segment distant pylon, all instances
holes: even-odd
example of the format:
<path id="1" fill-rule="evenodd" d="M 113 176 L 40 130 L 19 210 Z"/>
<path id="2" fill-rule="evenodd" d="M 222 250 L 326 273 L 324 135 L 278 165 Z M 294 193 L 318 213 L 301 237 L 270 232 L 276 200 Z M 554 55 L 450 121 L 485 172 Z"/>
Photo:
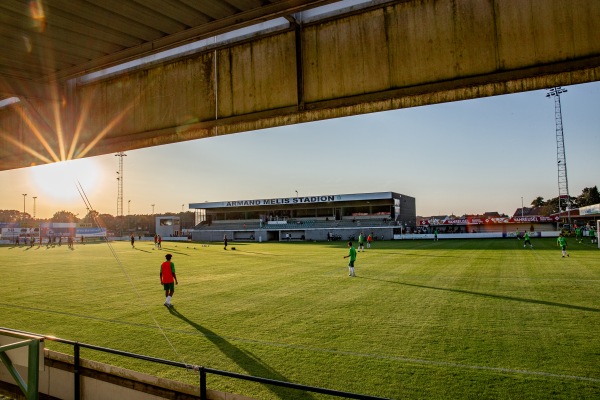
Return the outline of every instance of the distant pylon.
<path id="1" fill-rule="evenodd" d="M 118 190 L 117 205 L 117 216 L 124 216 L 123 209 L 123 184 L 124 180 L 123 171 L 123 157 L 128 156 L 124 153 L 119 151 L 115 156 L 119 157 L 119 171 L 117 171 Z"/>
<path id="2" fill-rule="evenodd" d="M 570 223 L 570 199 L 568 185 L 567 166 L 564 139 L 560 94 L 568 91 L 560 87 L 553 87 L 548 90 L 546 97 L 554 97 L 555 103 L 555 116 L 556 132 L 557 154 L 558 179 L 559 203 L 559 212 L 566 210 L 568 213 L 568 218 Z M 564 205 L 564 208 L 560 205 Z"/>

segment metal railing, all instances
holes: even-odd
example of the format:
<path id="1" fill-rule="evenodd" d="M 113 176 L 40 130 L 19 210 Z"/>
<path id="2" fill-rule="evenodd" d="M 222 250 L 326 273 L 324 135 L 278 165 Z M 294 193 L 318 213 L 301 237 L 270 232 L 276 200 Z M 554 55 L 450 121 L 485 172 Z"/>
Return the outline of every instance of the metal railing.
<path id="1" fill-rule="evenodd" d="M 275 386 L 308 392 L 324 394 L 343 398 L 367 400 L 390 400 L 385 398 L 310 386 L 248 375 L 241 374 L 207 367 L 168 360 L 99 346 L 48 336 L 40 335 L 8 328 L 0 328 L 0 329 L 24 335 L 34 335 L 49 340 L 73 346 L 74 362 L 74 400 L 80 400 L 80 388 L 81 368 L 80 349 L 84 348 L 147 361 L 191 370 L 199 373 L 199 396 L 201 400 L 207 400 L 207 375 L 210 374 Z"/>
<path id="2" fill-rule="evenodd" d="M 39 374 L 38 368 L 40 351 L 40 343 L 43 342 L 43 337 L 39 335 L 33 335 L 21 333 L 15 333 L 11 331 L 0 329 L 0 333 L 18 339 L 24 339 L 17 342 L 0 346 L 0 363 L 4 364 L 8 371 L 27 400 L 38 400 Z M 27 347 L 27 380 L 24 379 L 13 364 L 12 360 L 5 352 L 16 349 Z"/>

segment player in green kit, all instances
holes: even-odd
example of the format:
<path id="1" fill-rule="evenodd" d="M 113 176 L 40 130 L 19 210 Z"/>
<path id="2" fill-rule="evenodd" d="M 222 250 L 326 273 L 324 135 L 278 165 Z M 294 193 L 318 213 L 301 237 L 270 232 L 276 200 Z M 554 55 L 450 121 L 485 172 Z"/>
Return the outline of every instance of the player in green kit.
<path id="1" fill-rule="evenodd" d="M 529 234 L 526 230 L 524 233 L 524 249 L 526 246 L 526 244 L 529 244 L 532 249 L 533 247 L 530 240 Z"/>
<path id="2" fill-rule="evenodd" d="M 576 241 L 580 243 L 582 243 L 582 231 L 581 227 L 578 226 L 577 225 L 575 230 L 576 232 Z"/>
<path id="3" fill-rule="evenodd" d="M 354 263 L 356 259 L 357 252 L 355 248 L 353 246 L 351 241 L 349 241 L 348 244 L 349 249 L 349 253 L 346 257 L 345 255 L 344 258 L 350 258 L 349 265 L 348 263 L 349 272 L 349 276 L 354 277 L 356 276 L 354 270 Z"/>
<path id="4" fill-rule="evenodd" d="M 592 244 L 597 243 L 596 235 L 596 231 L 594 227 L 590 227 L 589 232 L 590 239 Z"/>
<path id="5" fill-rule="evenodd" d="M 361 250 L 364 252 L 364 237 L 363 232 L 360 232 L 358 239 L 358 251 L 362 251 Z"/>
<path id="6" fill-rule="evenodd" d="M 567 246 L 567 242 L 565 238 L 562 233 L 561 233 L 557 239 L 557 243 L 561 248 L 562 252 L 562 256 L 564 259 L 565 255 L 568 257 L 569 257 L 569 255 L 566 250 Z"/>

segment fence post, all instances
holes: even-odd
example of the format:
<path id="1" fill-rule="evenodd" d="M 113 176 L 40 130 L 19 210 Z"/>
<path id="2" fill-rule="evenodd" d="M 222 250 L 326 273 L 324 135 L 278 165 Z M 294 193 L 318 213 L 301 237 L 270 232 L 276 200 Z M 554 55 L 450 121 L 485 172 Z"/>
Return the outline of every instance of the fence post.
<path id="1" fill-rule="evenodd" d="M 78 342 L 74 344 L 74 400 L 80 400 L 80 347 Z"/>
<path id="2" fill-rule="evenodd" d="M 28 347 L 28 374 L 27 391 L 26 395 L 28 400 L 37 400 L 39 397 L 39 365 L 40 361 L 39 356 L 40 345 L 40 341 L 36 340 L 30 340 Z"/>
<path id="3" fill-rule="evenodd" d="M 200 399 L 203 400 L 207 400 L 206 385 L 206 373 L 205 368 L 201 366 L 199 369 L 200 385 Z"/>

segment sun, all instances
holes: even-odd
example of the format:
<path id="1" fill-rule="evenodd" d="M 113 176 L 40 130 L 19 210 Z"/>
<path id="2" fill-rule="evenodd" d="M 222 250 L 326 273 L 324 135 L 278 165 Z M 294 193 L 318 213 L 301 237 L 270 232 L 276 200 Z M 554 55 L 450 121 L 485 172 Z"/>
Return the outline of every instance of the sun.
<path id="1" fill-rule="evenodd" d="M 50 200 L 70 202 L 81 198 L 77 188 L 77 181 L 90 194 L 98 187 L 101 176 L 101 169 L 97 161 L 91 158 L 65 161 L 33 167 L 30 169 L 31 179 L 36 189 L 47 198 Z"/>

